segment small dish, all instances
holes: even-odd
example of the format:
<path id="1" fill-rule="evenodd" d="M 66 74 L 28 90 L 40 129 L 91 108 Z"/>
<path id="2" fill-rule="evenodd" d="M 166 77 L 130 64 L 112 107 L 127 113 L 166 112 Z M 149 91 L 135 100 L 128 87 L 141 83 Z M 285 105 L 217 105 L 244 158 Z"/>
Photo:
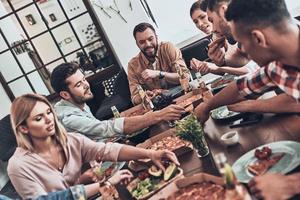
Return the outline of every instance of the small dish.
<path id="1" fill-rule="evenodd" d="M 226 133 L 221 136 L 221 139 L 222 143 L 228 146 L 234 145 L 238 143 L 239 141 L 239 135 L 237 131 L 230 131 Z"/>

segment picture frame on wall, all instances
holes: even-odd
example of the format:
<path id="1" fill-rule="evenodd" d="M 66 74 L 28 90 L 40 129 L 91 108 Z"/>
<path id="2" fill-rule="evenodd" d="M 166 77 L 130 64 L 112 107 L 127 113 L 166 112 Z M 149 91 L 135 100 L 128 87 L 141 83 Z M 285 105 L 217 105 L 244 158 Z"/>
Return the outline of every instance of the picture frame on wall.
<path id="1" fill-rule="evenodd" d="M 54 13 L 50 13 L 52 14 L 49 14 L 49 17 L 52 22 L 58 21 L 57 20 L 57 19 Z"/>
<path id="2" fill-rule="evenodd" d="M 36 22 L 32 14 L 29 14 L 25 16 L 26 19 L 29 25 L 33 25 L 37 23 Z"/>

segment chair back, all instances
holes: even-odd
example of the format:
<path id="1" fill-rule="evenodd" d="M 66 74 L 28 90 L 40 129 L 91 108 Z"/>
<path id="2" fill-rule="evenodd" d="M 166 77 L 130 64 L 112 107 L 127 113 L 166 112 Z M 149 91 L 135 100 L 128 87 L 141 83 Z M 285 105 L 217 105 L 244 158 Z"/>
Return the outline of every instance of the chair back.
<path id="1" fill-rule="evenodd" d="M 210 42 L 210 38 L 207 36 L 187 46 L 182 48 L 181 50 L 183 57 L 184 60 L 187 66 L 190 66 L 190 60 L 193 58 L 195 58 L 201 61 L 202 61 L 208 58 L 207 52 L 208 50 L 208 45 Z"/>
<path id="2" fill-rule="evenodd" d="M 17 146 L 16 137 L 15 139 L 14 131 L 13 131 L 10 119 L 10 115 L 8 115 L 3 118 L 3 119 L 0 120 L 0 159 L 5 162 L 9 160 L 10 158 L 14 153 Z"/>
<path id="3" fill-rule="evenodd" d="M 114 87 L 114 93 L 119 95 L 125 98 L 130 100 L 131 102 L 131 96 L 129 86 L 129 84 L 126 72 L 125 73 L 124 69 L 121 69 L 116 79 L 115 78 Z"/>

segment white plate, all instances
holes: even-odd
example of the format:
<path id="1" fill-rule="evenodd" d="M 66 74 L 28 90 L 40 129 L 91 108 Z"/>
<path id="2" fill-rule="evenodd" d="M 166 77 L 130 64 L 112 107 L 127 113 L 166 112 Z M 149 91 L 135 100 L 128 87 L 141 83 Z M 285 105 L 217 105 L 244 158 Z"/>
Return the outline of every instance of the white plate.
<path id="1" fill-rule="evenodd" d="M 275 165 L 268 170 L 268 172 L 285 174 L 291 171 L 295 168 L 300 164 L 300 143 L 292 141 L 280 141 L 272 143 L 271 143 L 260 146 L 259 149 L 262 149 L 262 147 L 267 146 L 271 148 L 272 150 L 272 154 L 275 153 L 285 153 L 284 157 Z M 239 182 L 247 183 L 252 179 L 254 175 L 249 172 L 247 168 L 249 164 L 254 164 L 252 163 L 257 162 L 257 158 L 254 155 L 254 153 L 257 148 L 254 149 L 246 153 L 242 156 L 234 163 L 232 167 Z"/>

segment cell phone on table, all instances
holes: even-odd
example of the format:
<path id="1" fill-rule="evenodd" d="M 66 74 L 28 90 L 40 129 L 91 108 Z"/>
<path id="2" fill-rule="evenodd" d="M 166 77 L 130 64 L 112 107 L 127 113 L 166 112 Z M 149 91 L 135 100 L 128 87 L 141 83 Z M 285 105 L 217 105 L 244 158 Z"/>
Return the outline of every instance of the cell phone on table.
<path id="1" fill-rule="evenodd" d="M 235 121 L 230 125 L 229 126 L 230 128 L 234 128 L 239 127 L 251 125 L 259 122 L 262 120 L 263 116 L 262 114 L 249 114 L 248 116 L 244 117 L 241 119 Z"/>

